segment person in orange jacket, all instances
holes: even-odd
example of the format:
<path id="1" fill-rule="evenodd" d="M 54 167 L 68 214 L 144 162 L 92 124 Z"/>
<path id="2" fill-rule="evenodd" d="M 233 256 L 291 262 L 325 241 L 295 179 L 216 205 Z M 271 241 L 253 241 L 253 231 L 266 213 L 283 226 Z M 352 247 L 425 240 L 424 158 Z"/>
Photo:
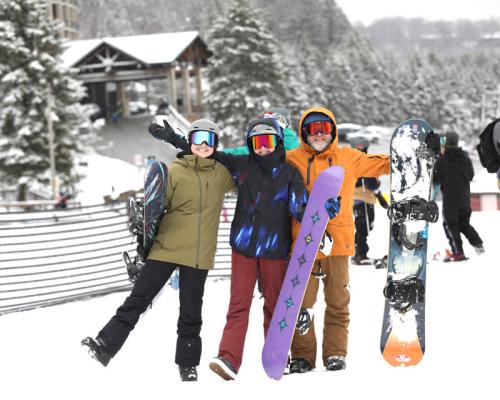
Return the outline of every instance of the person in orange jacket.
<path id="1" fill-rule="evenodd" d="M 344 369 L 347 352 L 350 296 L 348 286 L 349 282 L 348 261 L 355 251 L 355 228 L 353 214 L 353 201 L 355 184 L 359 177 L 377 177 L 389 173 L 390 167 L 389 155 L 367 154 L 350 147 L 339 147 L 336 121 L 332 111 L 321 107 L 314 107 L 302 113 L 298 131 L 302 142 L 301 147 L 287 152 L 287 161 L 300 171 L 307 189 L 310 192 L 317 177 L 325 169 L 333 165 L 343 166 L 345 170 L 344 180 L 339 195 L 341 202 L 340 211 L 336 218 L 329 221 L 324 238 L 331 237 L 333 244 L 327 256 L 319 251 L 312 272 L 312 276 L 308 283 L 291 349 L 290 373 L 300 373 L 309 371 L 315 367 L 317 345 L 314 327 L 314 319 L 308 312 L 316 302 L 320 281 L 314 277 L 322 277 L 326 307 L 324 321 L 322 354 L 324 367 L 331 371 Z M 296 221 L 292 221 L 292 239 L 296 239 L 301 225 Z"/>

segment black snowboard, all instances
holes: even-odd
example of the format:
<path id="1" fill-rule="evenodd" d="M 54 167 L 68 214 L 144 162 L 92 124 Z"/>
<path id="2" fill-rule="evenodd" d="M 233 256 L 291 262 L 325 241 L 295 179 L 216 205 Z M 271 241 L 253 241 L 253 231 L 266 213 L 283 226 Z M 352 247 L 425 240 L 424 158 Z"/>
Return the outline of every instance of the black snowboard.
<path id="1" fill-rule="evenodd" d="M 138 200 L 132 203 L 131 208 L 133 211 L 130 221 L 130 231 L 137 236 L 138 244 L 137 249 L 137 253 L 132 260 L 126 251 L 122 254 L 130 280 L 134 283 L 137 278 L 144 265 L 145 261 L 153 243 L 163 216 L 166 212 L 166 207 L 165 196 L 168 172 L 166 165 L 162 162 L 154 161 L 146 171 L 144 183 L 144 201 Z"/>

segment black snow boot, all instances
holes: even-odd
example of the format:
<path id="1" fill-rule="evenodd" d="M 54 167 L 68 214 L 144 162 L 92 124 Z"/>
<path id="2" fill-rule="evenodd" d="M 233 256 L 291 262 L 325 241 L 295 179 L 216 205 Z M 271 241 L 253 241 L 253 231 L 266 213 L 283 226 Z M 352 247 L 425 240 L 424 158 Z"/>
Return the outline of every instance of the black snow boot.
<path id="1" fill-rule="evenodd" d="M 185 382 L 188 381 L 197 381 L 197 376 L 198 378 L 196 367 L 194 366 L 189 367 L 185 367 L 179 366 L 179 371 L 181 379 L 181 381 Z"/>
<path id="2" fill-rule="evenodd" d="M 107 353 L 104 342 L 102 338 L 98 337 L 94 339 L 90 337 L 87 337 L 81 341 L 81 345 L 87 347 L 89 353 L 92 357 L 98 361 L 105 367 L 107 366 L 112 357 L 111 355 Z"/>
<path id="3" fill-rule="evenodd" d="M 312 370 L 312 366 L 311 365 L 306 359 L 302 358 L 294 358 L 290 360 L 289 368 L 289 372 L 290 374 L 297 373 L 304 373 Z"/>
<path id="4" fill-rule="evenodd" d="M 326 369 L 330 371 L 333 371 L 342 370 L 346 368 L 345 356 L 330 356 L 332 357 L 328 357 L 327 362 Z"/>

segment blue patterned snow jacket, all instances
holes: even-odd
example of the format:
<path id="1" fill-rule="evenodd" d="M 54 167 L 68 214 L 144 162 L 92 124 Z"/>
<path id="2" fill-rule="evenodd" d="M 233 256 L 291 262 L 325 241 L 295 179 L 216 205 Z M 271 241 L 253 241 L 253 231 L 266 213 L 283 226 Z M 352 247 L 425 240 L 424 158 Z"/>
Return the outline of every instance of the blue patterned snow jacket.
<path id="1" fill-rule="evenodd" d="M 238 188 L 238 197 L 230 234 L 230 244 L 234 250 L 249 257 L 259 257 L 273 259 L 287 259 L 290 253 L 291 239 L 291 216 L 301 221 L 307 201 L 307 192 L 299 171 L 285 161 L 285 150 L 281 144 L 273 152 L 265 156 L 259 156 L 252 152 L 248 155 L 234 155 L 216 152 L 214 158 L 227 168 L 235 180 Z"/>

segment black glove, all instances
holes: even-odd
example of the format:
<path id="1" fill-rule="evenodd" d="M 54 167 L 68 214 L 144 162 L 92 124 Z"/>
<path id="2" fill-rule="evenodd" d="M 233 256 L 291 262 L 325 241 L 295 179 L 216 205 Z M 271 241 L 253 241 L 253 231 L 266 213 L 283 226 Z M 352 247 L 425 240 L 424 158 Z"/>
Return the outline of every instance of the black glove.
<path id="1" fill-rule="evenodd" d="M 166 120 L 163 120 L 163 122 L 164 126 L 158 125 L 160 124 L 153 123 L 149 126 L 148 130 L 155 138 L 161 140 L 166 141 L 168 142 L 170 138 L 175 135 L 175 133 L 173 129 L 170 125 Z"/>
<path id="2" fill-rule="evenodd" d="M 185 138 L 181 135 L 176 134 L 170 124 L 165 120 L 163 120 L 163 127 L 158 124 L 153 123 L 149 126 L 148 130 L 155 138 L 163 141 L 170 144 L 179 149 L 186 151 L 188 151 L 190 146 Z"/>
<path id="3" fill-rule="evenodd" d="M 326 201 L 324 205 L 330 218 L 331 219 L 335 218 L 340 211 L 341 205 L 340 200 L 341 202 L 341 200 L 340 196 L 336 198 L 331 198 Z"/>
<path id="4" fill-rule="evenodd" d="M 439 155 L 440 153 L 440 135 L 432 131 L 427 136 L 425 141 L 427 146 L 435 155 Z"/>

